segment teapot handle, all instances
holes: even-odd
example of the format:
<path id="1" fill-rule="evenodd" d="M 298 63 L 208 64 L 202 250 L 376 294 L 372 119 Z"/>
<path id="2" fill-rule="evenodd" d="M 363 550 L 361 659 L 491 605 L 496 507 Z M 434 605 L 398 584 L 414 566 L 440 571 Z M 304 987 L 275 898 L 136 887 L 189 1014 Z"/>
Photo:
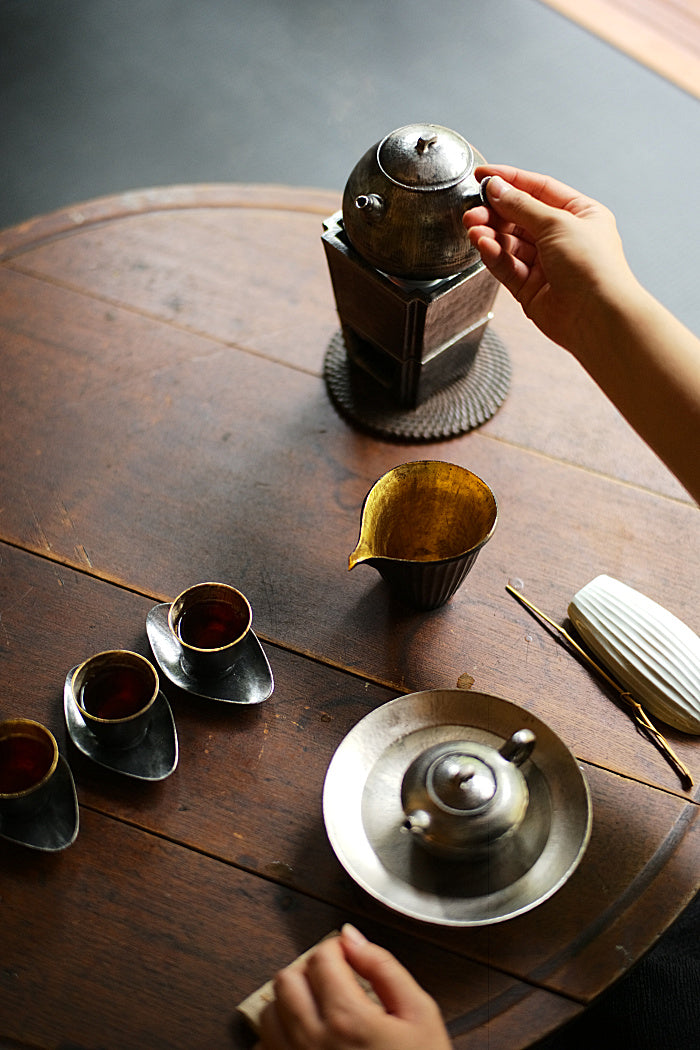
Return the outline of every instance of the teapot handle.
<path id="1" fill-rule="evenodd" d="M 465 211 L 470 210 L 471 208 L 483 205 L 489 207 L 488 200 L 486 193 L 487 186 L 491 176 L 486 176 L 480 183 L 477 191 L 471 193 L 465 194 L 462 203 Z"/>
<path id="2" fill-rule="evenodd" d="M 516 766 L 520 766 L 530 755 L 535 745 L 536 741 L 534 733 L 528 729 L 522 729 L 515 732 L 502 746 L 499 750 L 499 754 L 509 762 L 513 762 Z"/>

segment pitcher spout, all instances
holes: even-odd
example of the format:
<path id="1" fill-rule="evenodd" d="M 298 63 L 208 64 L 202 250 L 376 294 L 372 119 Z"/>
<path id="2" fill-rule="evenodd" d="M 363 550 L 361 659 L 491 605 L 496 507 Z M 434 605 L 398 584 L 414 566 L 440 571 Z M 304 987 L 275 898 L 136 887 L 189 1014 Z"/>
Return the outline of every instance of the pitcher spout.
<path id="1" fill-rule="evenodd" d="M 362 538 L 358 543 L 354 551 L 349 555 L 348 564 L 348 571 L 352 570 L 356 565 L 369 560 L 375 555 L 370 547 Z"/>

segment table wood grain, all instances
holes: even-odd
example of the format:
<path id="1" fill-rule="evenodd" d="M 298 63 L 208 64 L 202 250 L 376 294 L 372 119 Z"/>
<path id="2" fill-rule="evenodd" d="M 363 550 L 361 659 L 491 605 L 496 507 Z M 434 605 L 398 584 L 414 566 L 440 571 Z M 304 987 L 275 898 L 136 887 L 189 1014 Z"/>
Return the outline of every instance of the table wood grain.
<path id="1" fill-rule="evenodd" d="M 399 955 L 439 999 L 457 1048 L 523 1048 L 573 1017 L 631 967 L 673 921 L 698 888 L 698 787 L 686 793 L 660 753 L 639 734 L 610 691 L 574 660 L 504 589 L 510 579 L 559 623 L 575 590 L 603 571 L 644 591 L 698 630 L 700 519 L 696 505 L 569 357 L 542 337 L 505 295 L 498 296 L 494 324 L 513 358 L 512 390 L 502 409 L 482 428 L 449 442 L 399 444 L 362 435 L 335 414 L 321 377 L 325 350 L 339 326 L 320 240 L 321 220 L 340 206 L 335 194 L 277 186 L 166 187 L 87 202 L 0 233 L 0 442 L 0 715 L 36 717 L 54 731 L 76 777 L 82 826 L 74 846 L 51 857 L 1 843 L 0 1045 L 134 1047 L 246 1047 L 253 1042 L 234 1014 L 236 1003 L 326 932 L 348 918 Z M 454 687 L 465 673 L 481 691 L 505 696 L 547 721 L 580 759 L 594 799 L 593 835 L 583 862 L 566 885 L 540 908 L 498 927 L 454 930 L 408 920 L 378 904 L 348 878 L 327 843 L 320 807 L 324 773 L 337 746 L 359 718 L 395 696 L 425 688 Z M 170 779 L 146 786 L 102 771 L 73 747 L 63 725 L 62 688 L 67 670 L 93 652 L 118 647 L 149 653 L 144 620 L 152 605 L 203 579 L 224 579 L 246 592 L 275 677 L 275 692 L 261 707 L 243 710 L 196 699 L 164 682 L 178 728 L 180 759 Z M 394 602 L 372 568 L 347 569 L 364 495 L 376 478 L 398 462 L 435 457 L 466 465 L 488 481 L 499 499 L 499 526 L 466 582 L 447 606 L 426 615 Z M 700 782 L 698 740 L 669 729 L 666 736 Z"/>

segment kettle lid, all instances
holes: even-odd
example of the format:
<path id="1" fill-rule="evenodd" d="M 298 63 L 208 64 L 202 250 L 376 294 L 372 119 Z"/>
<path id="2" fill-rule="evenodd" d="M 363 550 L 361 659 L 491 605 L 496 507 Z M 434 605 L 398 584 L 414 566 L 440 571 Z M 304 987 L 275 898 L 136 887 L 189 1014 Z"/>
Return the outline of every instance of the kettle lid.
<path id="1" fill-rule="evenodd" d="M 493 769 L 484 761 L 476 756 L 460 750 L 449 752 L 436 759 L 428 771 L 427 786 L 432 789 L 438 800 L 448 808 L 457 812 L 473 812 L 481 809 L 489 803 L 495 794 L 497 785 Z"/>
<path id="2" fill-rule="evenodd" d="M 377 161 L 384 174 L 393 182 L 406 188 L 421 191 L 429 191 L 445 189 L 458 183 L 471 173 L 474 165 L 474 152 L 469 143 L 459 134 L 440 125 L 432 124 L 410 124 L 391 132 L 377 146 Z"/>

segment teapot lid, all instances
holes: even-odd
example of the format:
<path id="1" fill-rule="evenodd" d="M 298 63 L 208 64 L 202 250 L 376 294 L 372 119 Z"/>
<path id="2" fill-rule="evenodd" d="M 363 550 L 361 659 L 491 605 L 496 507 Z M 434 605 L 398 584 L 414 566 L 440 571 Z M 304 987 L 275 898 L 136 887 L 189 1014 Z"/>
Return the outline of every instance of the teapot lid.
<path id="1" fill-rule="evenodd" d="M 407 188 L 420 191 L 440 190 L 455 185 L 471 173 L 474 163 L 474 154 L 471 146 L 461 135 L 442 126 L 434 124 L 410 124 L 391 132 L 380 143 L 377 149 L 377 161 L 384 174 L 393 182 Z"/>
<path id="2" fill-rule="evenodd" d="M 435 761 L 428 772 L 428 787 L 432 788 L 439 801 L 451 809 L 457 811 L 474 811 L 482 809 L 495 795 L 497 785 L 493 770 L 488 764 L 474 755 L 460 751 L 451 751 Z"/>

